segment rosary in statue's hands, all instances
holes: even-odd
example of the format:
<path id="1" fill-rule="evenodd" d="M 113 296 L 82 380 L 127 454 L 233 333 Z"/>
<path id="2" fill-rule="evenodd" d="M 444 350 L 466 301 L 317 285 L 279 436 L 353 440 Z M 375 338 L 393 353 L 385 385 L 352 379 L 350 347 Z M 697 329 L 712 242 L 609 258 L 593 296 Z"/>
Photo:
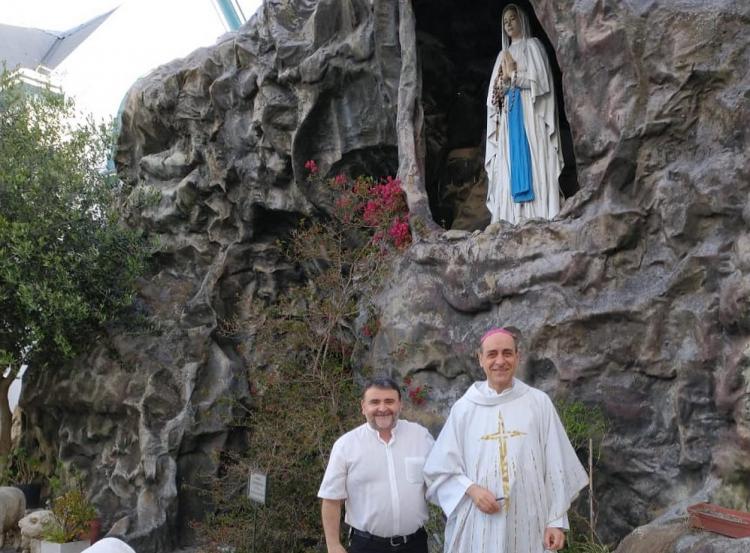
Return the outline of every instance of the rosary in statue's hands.
<path id="1" fill-rule="evenodd" d="M 501 54 L 501 64 L 495 82 L 493 86 L 492 103 L 497 107 L 498 111 L 502 109 L 503 105 L 503 99 L 508 89 L 514 86 L 514 78 L 517 65 L 510 52 L 506 50 Z"/>
<path id="2" fill-rule="evenodd" d="M 510 82 L 513 74 L 517 69 L 517 64 L 508 50 L 504 50 L 501 61 L 501 70 L 503 77 L 503 81 Z"/>
<path id="3" fill-rule="evenodd" d="M 492 514 L 500 512 L 501 506 L 498 500 L 493 493 L 486 489 L 473 483 L 466 491 L 466 494 L 470 497 L 477 508 L 481 511 L 487 514 Z"/>

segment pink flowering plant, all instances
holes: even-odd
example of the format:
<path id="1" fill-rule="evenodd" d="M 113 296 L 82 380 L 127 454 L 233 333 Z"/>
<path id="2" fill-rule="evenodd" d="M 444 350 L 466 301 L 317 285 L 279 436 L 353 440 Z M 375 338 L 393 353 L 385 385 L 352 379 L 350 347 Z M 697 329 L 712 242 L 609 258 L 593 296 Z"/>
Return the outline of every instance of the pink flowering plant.
<path id="1" fill-rule="evenodd" d="M 239 297 L 233 317 L 220 321 L 224 338 L 237 344 L 235 350 L 245 367 L 251 406 L 239 405 L 237 427 L 246 426 L 251 429 L 247 436 L 247 450 L 234 458 L 224 457 L 220 478 L 211 482 L 210 497 L 217 510 L 204 522 L 194 523 L 206 553 L 219 553 L 229 547 L 245 552 L 256 521 L 250 515 L 257 516 L 256 553 L 320 551 L 322 531 L 316 494 L 334 439 L 360 422 L 359 392 L 354 375 L 370 372 L 365 364 L 372 341 L 379 331 L 380 311 L 373 301 L 398 254 L 412 242 L 404 193 L 397 179 L 351 178 L 342 174 L 327 179 L 315 159 L 304 163 L 309 185 L 328 194 L 330 210 L 324 216 L 302 220 L 287 239 L 269 248 L 287 260 L 291 276 L 272 298 L 249 294 Z M 266 472 L 275 484 L 269 488 L 269 508 L 254 510 L 237 490 L 244 489 L 250 470 Z M 423 401 L 426 391 L 415 388 L 413 402 Z"/>
<path id="2" fill-rule="evenodd" d="M 329 199 L 327 212 L 323 216 L 302 220 L 286 239 L 269 246 L 269 255 L 278 255 L 288 263 L 289 277 L 269 295 L 244 294 L 238 298 L 232 315 L 221 321 L 220 331 L 228 343 L 233 343 L 244 368 L 250 401 L 237 406 L 235 427 L 247 427 L 246 449 L 233 456 L 222 453 L 220 476 L 212 479 L 207 492 L 216 510 L 204 521 L 194 521 L 194 527 L 206 553 L 220 553 L 229 548 L 247 552 L 249 544 L 248 536 L 255 535 L 255 553 L 283 551 L 320 552 L 322 531 L 317 493 L 334 439 L 360 422 L 359 393 L 354 375 L 371 372 L 365 364 L 373 340 L 380 330 L 380 312 L 374 301 L 397 256 L 411 243 L 408 209 L 399 180 L 392 178 L 350 177 L 341 173 L 328 179 L 315 159 L 303 163 L 309 185 Z M 236 493 L 247 485 L 247 474 L 254 469 L 267 473 L 272 482 L 267 509 L 253 509 L 244 493 Z M 412 402 L 418 405 L 426 400 L 426 388 L 416 387 L 408 392 Z"/>
<path id="3" fill-rule="evenodd" d="M 360 176 L 353 179 L 342 173 L 326 180 L 321 177 L 318 166 L 314 160 L 308 160 L 304 165 L 308 172 L 309 183 L 327 187 L 334 195 L 333 216 L 350 230 L 364 231 L 368 233 L 373 244 L 384 246 L 392 246 L 398 249 L 406 248 L 412 242 L 406 199 L 399 179 L 389 176 L 381 180 L 376 180 L 371 177 Z"/>
<path id="4" fill-rule="evenodd" d="M 416 384 L 410 376 L 406 376 L 403 380 L 404 385 L 403 390 L 411 402 L 416 406 L 423 406 L 429 400 L 429 385 L 425 384 Z"/>

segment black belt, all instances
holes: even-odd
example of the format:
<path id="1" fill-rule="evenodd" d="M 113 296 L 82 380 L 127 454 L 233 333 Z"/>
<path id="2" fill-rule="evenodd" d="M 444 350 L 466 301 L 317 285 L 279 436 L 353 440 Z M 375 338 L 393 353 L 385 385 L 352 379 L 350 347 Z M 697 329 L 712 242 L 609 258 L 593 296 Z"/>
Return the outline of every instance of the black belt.
<path id="1" fill-rule="evenodd" d="M 351 530 L 352 534 L 365 539 L 378 543 L 386 544 L 392 547 L 399 547 L 421 536 L 426 536 L 425 528 L 421 528 L 412 534 L 404 536 L 382 537 L 371 534 L 365 531 L 362 531 L 352 527 Z"/>

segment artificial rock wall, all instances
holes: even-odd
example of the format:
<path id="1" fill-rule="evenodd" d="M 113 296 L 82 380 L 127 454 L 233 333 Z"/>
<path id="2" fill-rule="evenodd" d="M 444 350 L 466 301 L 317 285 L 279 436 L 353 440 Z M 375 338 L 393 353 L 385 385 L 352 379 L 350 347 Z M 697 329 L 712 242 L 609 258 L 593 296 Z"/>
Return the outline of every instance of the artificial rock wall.
<path id="1" fill-rule="evenodd" d="M 450 405 L 479 374 L 473 352 L 479 334 L 499 322 L 522 330 L 523 377 L 547 391 L 601 405 L 612 423 L 597 474 L 600 534 L 611 542 L 654 517 L 665 507 L 702 493 L 747 508 L 750 460 L 750 252 L 747 139 L 750 92 L 748 37 L 749 5 L 739 1 L 618 2 L 561 0 L 532 2 L 536 15 L 556 52 L 577 167 L 577 190 L 554 221 L 531 221 L 516 227 L 502 224 L 480 231 L 443 233 L 432 220 L 429 207 L 422 98 L 436 93 L 422 87 L 414 11 L 406 0 L 267 0 L 246 27 L 213 46 L 161 67 L 133 86 L 126 104 L 116 158 L 119 175 L 131 190 L 131 223 L 145 227 L 159 240 L 154 274 L 143 281 L 138 307 L 155 323 L 137 331 L 111 331 L 68 379 L 53 372 L 29 373 L 23 401 L 29 426 L 40 448 L 86 470 L 105 525 L 129 516 L 129 538 L 140 552 L 168 550 L 191 538 L 187 523 L 202 513 L 203 503 L 189 487 L 217 467 L 211 453 L 234 442 L 229 398 L 248 402 L 247 383 L 240 377 L 241 357 L 218 331 L 222 320 L 246 316 L 241 307 L 249 301 L 272 301 L 283 287 L 301 277 L 275 244 L 302 218 L 327 211 L 331 196 L 305 183 L 304 161 L 315 158 L 324 173 L 400 174 L 418 234 L 378 300 L 383 312 L 372 352 L 372 365 L 432 385 L 428 406 L 410 413 L 437 428 Z"/>

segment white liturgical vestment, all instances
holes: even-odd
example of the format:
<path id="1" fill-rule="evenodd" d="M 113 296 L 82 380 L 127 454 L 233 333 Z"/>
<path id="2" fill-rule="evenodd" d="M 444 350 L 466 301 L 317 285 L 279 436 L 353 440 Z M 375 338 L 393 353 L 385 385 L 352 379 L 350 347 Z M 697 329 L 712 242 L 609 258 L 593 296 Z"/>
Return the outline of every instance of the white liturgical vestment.
<path id="1" fill-rule="evenodd" d="M 577 493 L 587 484 L 588 478 L 569 441 L 550 398 L 543 392 L 514 379 L 512 387 L 498 395 L 484 382 L 476 383 L 455 403 L 425 466 L 425 475 L 429 484 L 428 497 L 440 504 L 447 515 L 445 553 L 543 553 L 544 528 L 559 526 Z M 498 498 L 503 498 L 501 513 L 487 514 L 480 511 L 465 492 L 472 483 L 488 489 Z"/>
<path id="2" fill-rule="evenodd" d="M 419 424 L 399 419 L 389 442 L 384 442 L 376 431 L 366 423 L 343 435 L 334 443 L 325 474 L 317 496 L 324 499 L 345 500 L 345 521 L 351 527 L 382 537 L 410 535 L 423 526 L 428 518 L 423 469 L 426 457 L 434 442 L 428 430 Z"/>

